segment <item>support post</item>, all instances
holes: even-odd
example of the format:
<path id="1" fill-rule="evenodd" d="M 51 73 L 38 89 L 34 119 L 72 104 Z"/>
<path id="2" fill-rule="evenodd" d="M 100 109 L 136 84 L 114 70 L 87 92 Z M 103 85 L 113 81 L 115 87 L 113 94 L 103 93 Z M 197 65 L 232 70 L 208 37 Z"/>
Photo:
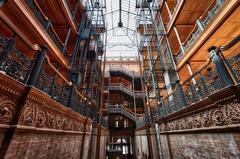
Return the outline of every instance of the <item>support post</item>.
<path id="1" fill-rule="evenodd" d="M 201 19 L 197 19 L 196 22 L 196 23 L 201 31 L 201 33 L 204 29 L 204 27 L 201 21 L 199 20 Z"/>
<path id="2" fill-rule="evenodd" d="M 134 114 L 135 112 L 134 116 L 136 120 L 136 100 L 135 87 L 135 82 L 134 84 L 135 80 L 134 71 L 132 71 L 132 87 L 134 98 L 133 97 L 134 102 L 133 100 L 134 104 Z"/>
<path id="3" fill-rule="evenodd" d="M 45 56 L 48 50 L 46 47 L 41 47 L 41 51 L 38 53 L 32 69 L 30 73 L 29 77 L 27 81 L 27 85 L 34 86 L 36 83 L 41 71 L 42 67 L 44 63 Z"/>
<path id="4" fill-rule="evenodd" d="M 62 48 L 62 53 L 65 54 L 66 48 L 69 38 L 71 31 L 72 28 L 70 27 L 69 26 L 68 30 L 65 40 L 63 50 Z"/>
<path id="5" fill-rule="evenodd" d="M 212 59 L 212 60 L 216 67 L 216 69 L 220 77 L 224 82 L 226 86 L 234 85 L 234 82 L 235 84 L 232 74 L 231 76 L 231 72 L 229 72 L 227 67 L 224 63 L 223 59 L 220 56 L 216 51 L 216 46 L 213 46 L 208 49 L 208 50 Z"/>
<path id="6" fill-rule="evenodd" d="M 181 104 L 181 107 L 183 107 L 187 105 L 187 103 L 184 97 L 184 96 L 183 92 L 182 87 L 179 80 L 176 81 L 177 92 L 177 96 L 180 98 L 178 99 Z"/>

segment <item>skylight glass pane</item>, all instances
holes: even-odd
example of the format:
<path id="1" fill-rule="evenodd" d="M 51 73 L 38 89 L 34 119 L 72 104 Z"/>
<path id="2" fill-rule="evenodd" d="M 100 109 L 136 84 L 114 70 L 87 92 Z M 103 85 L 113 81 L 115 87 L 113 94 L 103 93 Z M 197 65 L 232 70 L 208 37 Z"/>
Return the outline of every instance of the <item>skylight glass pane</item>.
<path id="1" fill-rule="evenodd" d="M 106 13 L 107 35 L 107 43 L 106 52 L 108 57 L 119 56 L 117 57 L 124 56 L 124 57 L 131 56 L 135 56 L 137 55 L 136 28 L 136 17 L 137 15 L 135 6 L 136 4 L 136 0 L 122 0 L 121 3 L 121 12 L 120 11 L 120 7 L 119 0 L 106 0 Z M 121 14 L 121 18 L 122 26 L 119 26 L 120 18 L 120 14 Z"/>

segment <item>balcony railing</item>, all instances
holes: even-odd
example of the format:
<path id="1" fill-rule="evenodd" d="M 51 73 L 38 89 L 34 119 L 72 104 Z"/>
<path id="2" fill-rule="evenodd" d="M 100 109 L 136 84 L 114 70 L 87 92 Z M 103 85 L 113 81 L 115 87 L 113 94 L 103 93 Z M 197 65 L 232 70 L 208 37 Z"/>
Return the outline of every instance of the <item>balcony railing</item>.
<path id="1" fill-rule="evenodd" d="M 146 121 L 145 116 L 141 118 L 136 121 L 136 128 L 140 128 L 145 126 L 146 125 Z"/>
<path id="2" fill-rule="evenodd" d="M 240 81 L 240 54 L 238 55 L 237 55 L 231 58 L 227 59 L 227 61 L 232 69 L 232 70 L 234 73 L 239 83 Z"/>
<path id="3" fill-rule="evenodd" d="M 26 3 L 38 20 L 47 33 L 51 38 L 60 51 L 61 53 L 63 50 L 64 44 L 62 42 L 55 31 L 50 21 L 44 14 L 41 10 L 41 9 L 38 5 L 35 0 L 26 0 Z M 64 52 L 63 53 L 64 55 Z"/>
<path id="4" fill-rule="evenodd" d="M 112 83 L 108 86 L 108 90 L 115 90 L 122 91 L 127 94 L 133 97 L 135 96 L 137 98 L 142 98 L 143 96 L 142 92 L 140 91 L 136 91 L 132 92 L 134 91 L 128 86 L 126 86 L 121 83 Z"/>
<path id="5" fill-rule="evenodd" d="M 176 86 L 172 93 L 162 99 L 162 103 L 161 103 L 159 111 L 161 116 L 164 116 L 176 111 L 186 106 L 190 105 L 199 101 L 221 90 L 230 85 L 227 81 L 226 78 L 232 82 L 232 84 L 236 84 L 240 82 L 240 56 L 239 52 L 235 55 L 230 58 L 224 58 L 224 51 L 230 48 L 238 42 L 240 41 L 240 34 L 232 41 L 227 45 L 223 47 L 218 47 L 220 48 L 215 50 L 218 52 L 218 55 L 222 62 L 221 69 L 225 68 L 228 73 L 220 72 L 221 70 L 216 68 L 215 63 L 213 63 L 214 59 L 209 59 L 207 63 L 191 76 L 180 84 L 178 81 L 176 84 Z"/>
<path id="6" fill-rule="evenodd" d="M 207 26 L 214 18 L 219 12 L 219 11 L 225 3 L 225 0 L 215 0 L 215 3 L 212 3 L 212 4 L 207 11 L 201 18 L 197 20 L 195 26 L 193 30 L 189 35 L 189 36 L 185 41 L 183 44 L 184 51 L 183 53 L 180 49 L 176 58 L 177 61 L 179 61 L 184 54 L 188 51 L 201 34 Z"/>
<path id="7" fill-rule="evenodd" d="M 130 119 L 134 121 L 137 121 L 139 118 L 143 116 L 143 114 L 137 114 L 136 112 L 136 114 L 130 110 L 126 108 L 122 105 L 116 105 L 118 106 L 114 105 L 108 105 L 108 112 L 111 113 L 119 113 L 124 115 Z"/>
<path id="8" fill-rule="evenodd" d="M 17 49 L 16 46 L 15 38 L 7 38 L 0 36 L 0 73 L 8 75 L 22 83 L 28 85 L 29 80 L 33 74 L 33 76 L 38 76 L 36 83 L 32 85 L 38 89 L 50 96 L 54 100 L 60 103 L 85 116 L 90 116 L 88 117 L 96 118 L 96 116 L 93 117 L 93 111 L 89 104 L 92 101 L 87 101 L 87 97 L 83 96 L 76 87 L 69 81 L 65 78 L 66 76 L 59 72 L 57 68 L 51 63 L 49 57 L 45 55 L 45 58 L 43 66 L 39 66 L 37 67 L 42 68 L 39 75 L 33 72 L 38 56 L 33 59 L 29 57 L 23 52 Z M 37 55 L 41 53 L 36 53 Z"/>
<path id="9" fill-rule="evenodd" d="M 87 101 L 86 102 L 87 98 L 83 96 L 75 86 L 69 81 L 65 78 L 65 75 L 61 74 L 51 63 L 48 57 L 46 57 L 44 64 L 38 77 L 38 79 L 35 85 L 35 87 L 47 94 L 53 99 L 58 102 L 85 116 L 89 116 L 92 117 L 91 114 L 92 111 Z"/>
<path id="10" fill-rule="evenodd" d="M 227 86 L 223 80 L 221 78 L 217 72 L 217 71 L 211 62 L 209 61 L 207 64 L 194 74 L 189 78 L 179 85 L 178 84 L 173 92 L 173 93 L 164 98 L 163 99 L 162 107 L 160 109 L 161 115 L 166 114 L 164 113 L 168 114 L 178 110 L 186 106 L 196 102 L 207 97 L 208 96 L 222 89 Z"/>
<path id="11" fill-rule="evenodd" d="M 132 78 L 133 77 L 140 77 L 140 74 L 138 72 L 134 72 L 130 71 L 127 69 L 121 66 L 119 66 L 113 65 L 109 67 L 109 71 L 112 72 L 110 71 L 114 72 L 118 72 L 118 71 L 123 73 Z"/>
<path id="12" fill-rule="evenodd" d="M 0 35 L 0 68 L 1 72 L 6 74 L 23 83 L 27 83 L 26 82 L 28 78 L 28 75 L 31 70 L 34 59 L 28 57 L 21 51 L 16 48 L 16 39 L 14 38 L 9 38 L 1 37 Z"/>
<path id="13" fill-rule="evenodd" d="M 145 114 L 136 121 L 136 128 L 140 128 L 145 126 L 147 123 L 150 124 L 155 123 L 155 122 L 159 116 L 159 115 L 158 111 L 154 111 L 150 110 L 149 112 Z"/>

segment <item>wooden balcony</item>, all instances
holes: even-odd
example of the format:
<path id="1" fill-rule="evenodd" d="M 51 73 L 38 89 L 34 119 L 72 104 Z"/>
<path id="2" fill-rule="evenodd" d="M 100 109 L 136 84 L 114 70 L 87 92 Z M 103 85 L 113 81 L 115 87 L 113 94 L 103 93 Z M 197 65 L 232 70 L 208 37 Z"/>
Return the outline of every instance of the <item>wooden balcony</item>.
<path id="1" fill-rule="evenodd" d="M 61 41 L 57 42 L 59 40 L 57 35 L 53 28 L 49 28 L 48 32 L 44 29 L 43 24 L 44 20 L 48 20 L 47 19 L 44 15 L 41 15 L 41 17 L 36 17 L 33 12 L 25 2 L 26 1 L 21 1 L 16 0 L 12 1 L 9 1 L 2 6 L 0 12 L 0 16 L 4 23 L 5 23 L 24 41 L 31 49 L 36 51 L 40 49 L 40 46 L 47 46 L 49 52 L 48 54 L 52 61 L 56 61 L 58 62 L 66 68 L 68 69 L 69 68 L 69 64 L 67 60 L 62 53 L 60 49 L 61 45 Z"/>
<path id="2" fill-rule="evenodd" d="M 240 23 L 239 18 L 237 18 L 240 13 L 239 2 L 236 0 L 229 2 L 225 2 L 225 4 L 216 17 L 211 21 L 185 54 L 179 59 L 178 66 L 177 66 L 180 71 L 179 72 L 181 77 L 183 77 L 182 80 L 183 80 L 189 77 L 183 74 L 187 71 L 186 62 L 190 62 L 191 67 L 194 73 L 201 65 L 202 65 L 206 62 L 209 56 L 209 54 L 208 49 L 212 46 L 218 46 L 223 45 L 229 42 L 240 34 Z M 224 54 L 226 58 L 230 58 L 237 55 L 240 45 L 239 43 L 232 48 L 226 51 Z"/>

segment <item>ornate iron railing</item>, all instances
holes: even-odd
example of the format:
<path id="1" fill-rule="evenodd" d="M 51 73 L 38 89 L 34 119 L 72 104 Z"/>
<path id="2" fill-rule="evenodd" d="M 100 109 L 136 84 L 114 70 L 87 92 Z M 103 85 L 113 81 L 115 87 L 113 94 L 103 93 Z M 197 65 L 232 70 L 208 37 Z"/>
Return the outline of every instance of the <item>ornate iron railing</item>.
<path id="1" fill-rule="evenodd" d="M 44 65 L 38 67 L 42 67 L 41 71 L 36 82 L 35 87 L 44 92 L 50 96 L 55 100 L 72 109 L 84 115 L 90 115 L 90 109 L 88 104 L 87 106 L 86 98 L 82 96 L 74 86 L 70 82 L 65 79 L 63 75 L 55 71 L 57 70 L 50 62 L 49 58 L 46 56 Z M 32 70 L 34 63 L 37 58 L 33 59 L 26 56 L 26 54 L 16 48 L 15 38 L 7 38 L 0 36 L 0 67 L 1 73 L 6 74 L 19 81 L 25 84 L 29 84 L 27 82 Z"/>
<path id="2" fill-rule="evenodd" d="M 114 153 L 121 154 L 122 156 L 123 150 L 121 149 L 117 149 L 119 148 L 115 149 L 117 148 L 113 149 L 115 148 L 110 148 L 105 151 L 108 153 L 112 153 L 116 154 Z M 120 143 L 119 145 L 121 145 Z"/>
<path id="3" fill-rule="evenodd" d="M 115 106 L 117 105 L 108 105 L 108 113 L 119 113 L 124 115 L 130 119 L 134 121 L 137 121 L 142 114 L 136 114 L 130 110 L 121 105 Z"/>
<path id="4" fill-rule="evenodd" d="M 236 77 L 238 82 L 240 82 L 240 54 L 239 54 L 235 56 L 234 56 L 231 58 L 227 59 L 227 61 L 229 64 L 232 70 Z"/>
<path id="5" fill-rule="evenodd" d="M 140 128 L 145 126 L 146 124 L 146 120 L 144 115 L 143 117 L 137 120 L 136 123 L 136 128 Z"/>
<path id="6" fill-rule="evenodd" d="M 232 84 L 230 83 L 228 83 L 225 77 L 220 76 L 222 70 L 217 70 L 215 65 L 210 61 L 214 61 L 213 56 L 216 56 L 221 59 L 221 69 L 226 69 L 227 73 L 222 76 L 228 76 L 228 79 L 231 79 L 233 85 L 240 82 L 239 78 L 240 76 L 240 55 L 238 51 L 232 58 L 226 59 L 223 52 L 229 49 L 233 46 L 240 41 L 240 34 L 230 42 L 230 43 L 224 46 L 221 46 L 215 49 L 216 55 L 212 55 L 208 62 L 200 68 L 197 72 L 192 75 L 186 80 L 180 84 L 178 81 L 176 84 L 176 86 L 172 93 L 162 99 L 161 106 L 160 104 L 159 111 L 160 115 L 163 116 L 176 111 L 184 107 L 192 104 L 200 100 L 205 98 L 210 95 L 217 92 L 222 89 Z M 220 65 L 219 62 L 216 63 L 220 66 Z"/>
<path id="7" fill-rule="evenodd" d="M 209 61 L 207 65 L 206 65 L 181 84 L 177 84 L 175 90 L 171 94 L 164 98 L 163 99 L 159 109 L 160 116 L 164 116 L 173 112 L 177 111 L 182 108 L 186 106 L 190 105 L 200 100 L 205 98 L 210 95 L 226 87 L 227 86 L 220 76 L 219 75 L 213 64 Z"/>
<path id="8" fill-rule="evenodd" d="M 41 24 L 44 28 L 47 26 L 48 21 L 44 14 L 40 11 L 34 0 L 26 0 L 26 3 L 28 6 L 32 11 Z"/>
<path id="9" fill-rule="evenodd" d="M 157 111 L 151 110 L 149 111 L 145 114 L 141 116 L 141 117 L 137 119 L 136 124 L 136 128 L 140 128 L 145 126 L 147 123 L 150 124 L 155 123 L 158 117 L 159 117 L 159 112 Z"/>
<path id="10" fill-rule="evenodd" d="M 108 90 L 115 90 L 122 91 L 130 96 L 134 97 L 135 96 L 137 98 L 142 98 L 143 96 L 142 92 L 141 91 L 137 91 L 133 92 L 133 90 L 127 86 L 126 86 L 121 83 L 112 83 L 108 86 Z"/>
<path id="11" fill-rule="evenodd" d="M 235 77 L 236 82 L 240 83 L 240 53 L 239 51 L 234 53 L 233 55 L 229 57 L 225 57 L 224 55 L 224 51 L 226 51 L 240 41 L 240 35 L 239 35 L 236 37 L 226 45 L 225 45 L 218 47 L 216 51 L 218 52 L 223 60 L 229 68 L 230 72 L 232 72 L 233 76 L 234 79 Z"/>
<path id="12" fill-rule="evenodd" d="M 128 76 L 132 78 L 133 77 L 140 77 L 140 74 L 136 72 L 134 72 L 134 73 L 125 68 L 121 66 L 113 66 L 115 65 L 109 67 L 109 69 L 110 73 L 111 71 L 114 72 L 118 72 L 118 71 L 123 73 Z"/>
<path id="13" fill-rule="evenodd" d="M 200 70 L 195 73 L 182 83 L 180 84 L 176 84 L 176 88 L 172 91 L 174 92 L 170 94 L 166 97 L 164 97 L 160 106 L 159 111 L 160 115 L 163 116 L 178 110 L 188 105 L 190 105 L 222 89 L 227 86 L 223 80 L 221 78 L 217 72 L 214 65 L 209 60 Z"/>
<path id="14" fill-rule="evenodd" d="M 0 69 L 2 73 L 5 73 L 15 79 L 21 82 L 26 83 L 30 71 L 32 67 L 32 64 L 34 60 L 28 57 L 21 51 L 16 48 L 15 38 L 10 38 L 0 37 Z"/>
<path id="15" fill-rule="evenodd" d="M 89 102 L 91 102 L 92 101 L 87 101 L 87 98 L 80 94 L 76 87 L 70 82 L 60 73 L 57 70 L 50 62 L 47 56 L 45 62 L 45 63 L 42 68 L 41 72 L 36 83 L 35 87 L 49 95 L 53 99 L 68 107 L 77 112 L 86 116 L 93 118 L 94 112 L 94 111 L 90 106 Z"/>

